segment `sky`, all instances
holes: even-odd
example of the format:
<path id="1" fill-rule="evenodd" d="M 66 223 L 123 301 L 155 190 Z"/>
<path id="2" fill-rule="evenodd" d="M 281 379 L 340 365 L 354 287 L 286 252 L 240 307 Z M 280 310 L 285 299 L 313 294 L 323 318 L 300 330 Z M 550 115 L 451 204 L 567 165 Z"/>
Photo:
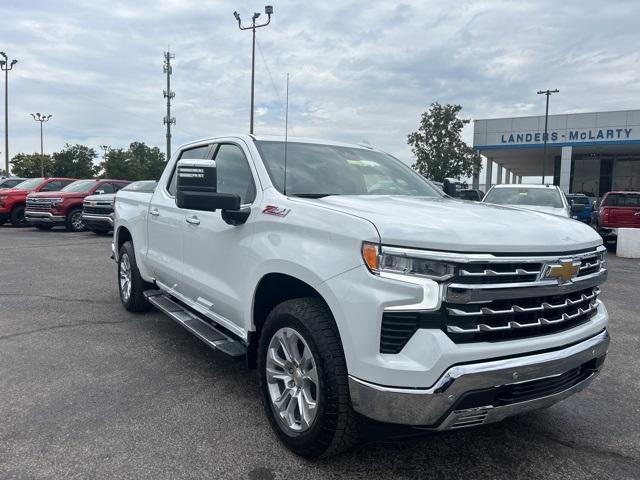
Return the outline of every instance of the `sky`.
<path id="1" fill-rule="evenodd" d="M 639 1 L 404 1 L 342 1 L 300 2 L 273 0 L 274 14 L 269 26 L 257 30 L 256 69 L 256 134 L 284 134 L 285 75 L 290 72 L 289 135 L 368 143 L 396 155 L 408 164 L 413 161 L 406 135 L 417 129 L 421 113 L 433 102 L 461 104 L 464 119 L 493 118 L 544 114 L 544 97 L 535 94 L 539 89 L 556 88 L 561 92 L 552 97 L 551 114 L 640 108 Z M 251 31 L 240 31 L 232 13 L 236 9 L 247 24 L 254 12 L 262 12 L 259 22 L 265 20 L 264 3 L 252 1 L 184 0 L 155 1 L 1 0 L 0 49 L 19 61 L 9 75 L 10 154 L 39 151 L 39 127 L 29 113 L 53 114 L 45 129 L 45 152 L 55 151 L 67 143 L 82 143 L 100 150 L 99 146 L 124 147 L 136 140 L 165 149 L 163 51 L 174 52 L 172 87 L 175 92 L 173 147 L 201 137 L 248 132 L 250 97 Z M 472 123 L 464 129 L 464 140 L 472 144 Z"/>

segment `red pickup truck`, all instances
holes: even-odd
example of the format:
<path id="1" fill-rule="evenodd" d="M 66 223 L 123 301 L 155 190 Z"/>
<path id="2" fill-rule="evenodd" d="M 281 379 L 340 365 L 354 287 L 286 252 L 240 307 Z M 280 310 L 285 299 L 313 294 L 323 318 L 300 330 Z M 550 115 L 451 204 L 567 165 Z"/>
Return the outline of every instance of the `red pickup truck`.
<path id="1" fill-rule="evenodd" d="M 0 190 L 0 225 L 10 220 L 15 227 L 24 227 L 28 225 L 24 217 L 26 199 L 27 195 L 33 192 L 48 192 L 60 190 L 76 180 L 72 178 L 33 178 L 20 183 L 15 188 Z"/>
<path id="2" fill-rule="evenodd" d="M 640 192 L 618 191 L 606 193 L 601 200 L 597 213 L 594 218 L 595 227 L 601 235 L 606 243 L 615 243 L 617 239 L 618 228 L 640 228 Z"/>
<path id="3" fill-rule="evenodd" d="M 69 231 L 81 231 L 85 229 L 85 225 L 82 215 L 83 201 L 86 196 L 100 194 L 114 193 L 130 183 L 129 181 L 104 179 L 89 179 L 76 181 L 68 185 L 60 191 L 33 193 L 28 196 L 26 202 L 25 218 L 32 225 L 41 230 L 49 230 L 56 226 L 64 226 Z"/>

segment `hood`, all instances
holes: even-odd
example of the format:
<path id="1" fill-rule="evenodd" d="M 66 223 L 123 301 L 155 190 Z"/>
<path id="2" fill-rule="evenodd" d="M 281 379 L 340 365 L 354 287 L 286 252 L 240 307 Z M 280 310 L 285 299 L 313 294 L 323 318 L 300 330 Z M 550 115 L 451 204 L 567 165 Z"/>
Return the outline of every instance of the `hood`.
<path id="1" fill-rule="evenodd" d="M 83 198 L 89 194 L 85 192 L 77 192 L 55 191 L 49 191 L 45 192 L 30 193 L 30 197 L 33 198 Z"/>
<path id="2" fill-rule="evenodd" d="M 28 193 L 33 191 L 34 190 L 15 188 L 12 188 L 8 189 L 4 189 L 0 190 L 0 195 L 23 195 L 28 194 Z"/>
<path id="3" fill-rule="evenodd" d="M 99 195 L 90 195 L 85 197 L 84 200 L 86 201 L 107 202 L 112 202 L 115 197 L 115 194 L 101 194 Z"/>
<path id="4" fill-rule="evenodd" d="M 464 252 L 516 252 L 520 253 L 573 251 L 596 246 L 602 243 L 600 236 L 589 226 L 570 219 L 521 209 L 443 198 L 392 196 L 331 196 L 309 201 L 372 221 L 378 231 L 383 244 L 416 248 Z"/>

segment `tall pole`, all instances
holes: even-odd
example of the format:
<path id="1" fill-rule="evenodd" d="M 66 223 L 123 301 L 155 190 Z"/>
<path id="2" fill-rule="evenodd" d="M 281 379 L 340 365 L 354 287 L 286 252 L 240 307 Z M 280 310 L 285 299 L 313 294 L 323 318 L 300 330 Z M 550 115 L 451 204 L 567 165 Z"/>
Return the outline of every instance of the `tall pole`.
<path id="1" fill-rule="evenodd" d="M 39 112 L 35 114 L 32 113 L 31 115 L 34 119 L 36 121 L 40 123 L 40 134 L 41 156 L 41 177 L 44 177 L 44 164 L 43 141 L 43 123 L 48 121 L 53 115 L 41 115 Z"/>
<path id="2" fill-rule="evenodd" d="M 545 182 L 546 165 L 547 155 L 547 151 L 548 129 L 548 122 L 549 102 L 549 98 L 551 94 L 555 93 L 559 93 L 559 89 L 551 90 L 548 89 L 543 91 L 538 91 L 537 94 L 542 94 L 546 95 L 546 99 L 545 122 L 543 140 L 544 143 L 543 152 L 542 184 L 546 183 Z"/>
<path id="3" fill-rule="evenodd" d="M 256 20 L 260 17 L 260 13 L 253 13 L 251 26 L 243 27 L 241 21 L 240 16 L 237 11 L 234 12 L 234 16 L 238 23 L 239 30 L 252 30 L 252 61 L 251 84 L 251 96 L 250 119 L 250 134 L 254 134 L 254 106 L 255 60 L 256 29 L 269 25 L 271 17 L 273 13 L 273 7 L 268 4 L 265 8 L 265 12 L 268 16 L 268 20 L 263 24 L 256 24 Z"/>
<path id="4" fill-rule="evenodd" d="M 164 53 L 164 65 L 163 70 L 166 75 L 166 90 L 162 91 L 166 100 L 166 115 L 163 120 L 163 122 L 166 126 L 166 158 L 168 162 L 171 155 L 171 125 L 176 123 L 175 117 L 171 117 L 171 101 L 175 96 L 175 92 L 171 91 L 170 84 L 170 77 L 172 73 L 171 59 L 175 58 L 175 54 L 168 51 Z"/>
<path id="5" fill-rule="evenodd" d="M 9 157 L 8 134 L 8 72 L 13 69 L 14 65 L 19 61 L 15 59 L 10 62 L 5 52 L 0 52 L 0 56 L 3 59 L 0 59 L 0 70 L 5 72 L 5 100 L 4 104 L 5 110 L 5 172 L 8 177 L 9 174 Z"/>

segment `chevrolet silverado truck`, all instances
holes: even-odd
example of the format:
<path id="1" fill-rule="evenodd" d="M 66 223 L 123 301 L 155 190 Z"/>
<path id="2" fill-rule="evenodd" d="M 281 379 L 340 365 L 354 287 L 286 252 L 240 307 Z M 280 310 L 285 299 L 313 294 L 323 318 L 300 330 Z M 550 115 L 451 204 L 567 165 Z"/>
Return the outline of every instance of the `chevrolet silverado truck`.
<path id="1" fill-rule="evenodd" d="M 14 227 L 25 227 L 29 224 L 25 219 L 25 204 L 27 196 L 31 193 L 36 192 L 45 192 L 58 191 L 76 180 L 71 178 L 33 178 L 24 181 L 13 188 L 0 191 L 0 225 L 10 220 Z"/>
<path id="2" fill-rule="evenodd" d="M 604 195 L 599 204 L 594 217 L 594 227 L 601 235 L 605 243 L 609 245 L 613 248 L 617 243 L 618 228 L 640 228 L 640 192 L 622 191 L 615 191 L 613 192 L 608 192 Z"/>
<path id="3" fill-rule="evenodd" d="M 113 253 L 121 302 L 132 313 L 155 307 L 213 348 L 232 356 L 245 356 L 248 367 L 256 368 L 266 415 L 282 443 L 301 456 L 315 458 L 342 451 L 373 431 L 427 432 L 460 429 L 498 421 L 506 417 L 549 406 L 585 388 L 601 370 L 609 344 L 607 311 L 598 296 L 607 274 L 601 238 L 592 228 L 570 219 L 522 209 L 462 201 L 448 197 L 398 159 L 368 146 L 288 138 L 241 135 L 202 140 L 180 147 L 168 163 L 153 194 L 121 191 L 116 195 Z"/>
<path id="4" fill-rule="evenodd" d="M 67 231 L 74 232 L 83 231 L 86 227 L 83 217 L 83 202 L 85 197 L 96 194 L 100 195 L 114 193 L 130 183 L 122 180 L 96 179 L 77 180 L 56 192 L 48 192 L 32 193 L 27 197 L 25 214 L 25 218 L 28 223 L 41 230 L 50 230 L 56 226 L 64 226 Z"/>
<path id="5" fill-rule="evenodd" d="M 113 230 L 114 205 L 116 194 L 112 193 L 106 194 L 91 195 L 84 198 L 82 215 L 86 228 L 99 235 L 105 235 L 109 233 Z M 123 190 L 153 193 L 157 184 L 157 181 L 140 181 L 134 182 L 124 187 Z"/>

